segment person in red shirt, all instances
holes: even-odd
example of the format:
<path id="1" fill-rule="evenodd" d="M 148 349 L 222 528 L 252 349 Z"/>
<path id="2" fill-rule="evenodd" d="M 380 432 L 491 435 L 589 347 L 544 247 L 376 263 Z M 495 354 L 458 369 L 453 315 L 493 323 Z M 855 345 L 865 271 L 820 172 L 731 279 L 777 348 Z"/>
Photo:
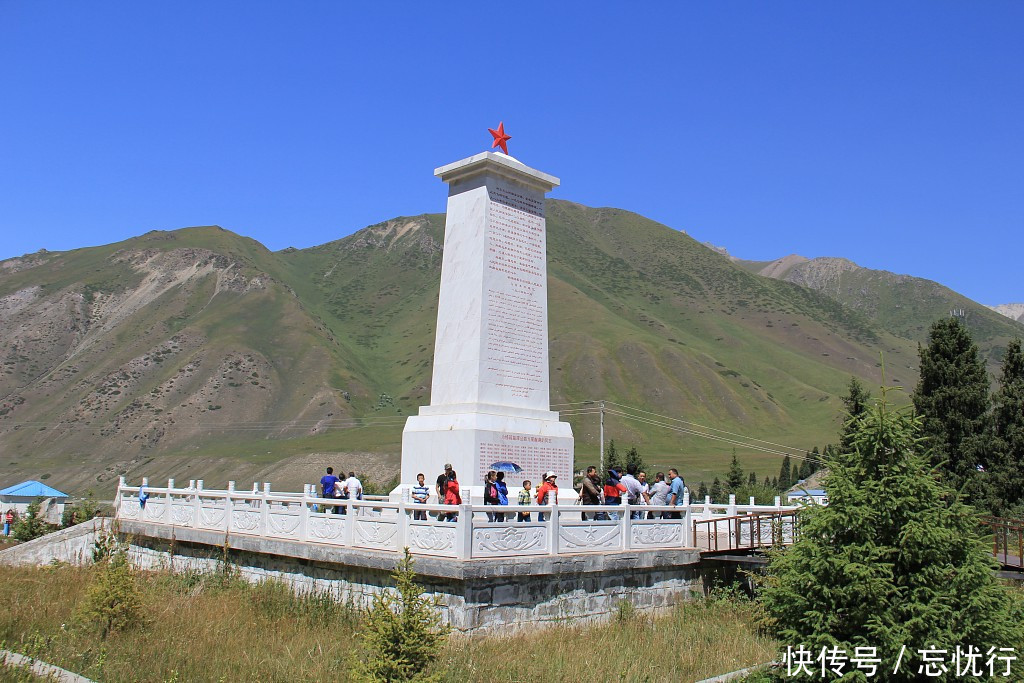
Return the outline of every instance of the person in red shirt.
<path id="1" fill-rule="evenodd" d="M 448 475 L 448 479 L 447 486 L 445 490 L 444 505 L 461 505 L 462 501 L 459 484 L 457 480 L 457 476 L 455 471 L 451 470 Z M 457 513 L 451 512 L 447 514 L 446 521 L 457 521 L 458 517 Z"/>
<path id="2" fill-rule="evenodd" d="M 10 536 L 12 527 L 15 521 L 15 517 L 13 509 L 8 509 L 4 516 L 4 520 L 3 531 L 5 536 Z"/>
<path id="3" fill-rule="evenodd" d="M 548 471 L 543 478 L 543 482 L 539 487 L 537 491 L 537 505 L 558 505 L 558 488 L 556 482 L 556 474 L 552 471 Z M 538 521 L 545 522 L 545 512 L 540 512 L 538 516 Z"/>

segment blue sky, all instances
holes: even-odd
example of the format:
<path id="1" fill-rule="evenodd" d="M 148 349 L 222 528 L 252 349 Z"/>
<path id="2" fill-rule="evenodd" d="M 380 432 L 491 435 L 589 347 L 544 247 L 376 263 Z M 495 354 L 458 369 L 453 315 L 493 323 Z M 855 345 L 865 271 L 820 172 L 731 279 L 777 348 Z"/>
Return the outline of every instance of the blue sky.
<path id="1" fill-rule="evenodd" d="M 215 223 L 277 249 L 317 245 L 394 216 L 444 211 L 445 190 L 432 169 L 490 147 L 489 128 L 504 120 L 512 155 L 563 180 L 553 197 L 634 211 L 754 260 L 793 254 L 848 257 L 863 265 L 935 279 L 985 304 L 1024 301 L 1024 39 L 1024 2 L 790 2 L 624 3 L 68 2 L 0 0 L 0 259 L 43 248 L 61 250 L 116 241 L 151 230 Z"/>

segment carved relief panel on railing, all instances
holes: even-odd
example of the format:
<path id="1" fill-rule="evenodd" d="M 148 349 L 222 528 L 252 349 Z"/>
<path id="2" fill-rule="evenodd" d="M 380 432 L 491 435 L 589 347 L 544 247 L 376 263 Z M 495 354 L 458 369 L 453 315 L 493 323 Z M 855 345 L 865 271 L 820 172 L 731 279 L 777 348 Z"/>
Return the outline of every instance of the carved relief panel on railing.
<path id="1" fill-rule="evenodd" d="M 472 557 L 490 557 L 516 555 L 546 554 L 548 546 L 548 530 L 546 526 L 534 526 L 526 527 L 518 525 L 514 527 L 494 527 L 474 528 L 472 539 Z"/>
<path id="2" fill-rule="evenodd" d="M 646 524 L 641 522 L 631 524 L 630 547 L 634 549 L 665 548 L 677 548 L 682 546 L 683 540 L 683 527 L 678 523 L 655 522 Z"/>
<path id="3" fill-rule="evenodd" d="M 216 501 L 201 501 L 198 518 L 198 525 L 200 528 L 221 531 L 226 531 L 227 519 L 227 514 L 226 503 L 222 500 Z"/>
<path id="4" fill-rule="evenodd" d="M 611 523 L 565 524 L 559 528 L 558 552 L 602 552 L 619 549 L 621 545 L 621 526 L 616 522 Z"/>
<path id="5" fill-rule="evenodd" d="M 433 555 L 455 557 L 456 530 L 454 525 L 442 527 L 436 526 L 432 523 L 419 524 L 411 522 L 408 531 L 408 544 L 411 552 L 418 554 Z"/>
<path id="6" fill-rule="evenodd" d="M 298 509 L 292 509 L 285 507 L 273 508 L 267 511 L 267 528 L 265 532 L 267 536 L 282 538 L 296 539 L 300 536 L 301 516 Z"/>
<path id="7" fill-rule="evenodd" d="M 347 516 L 332 514 L 312 513 L 308 522 L 308 539 L 313 542 L 343 545 L 345 528 L 347 521 Z"/>
<path id="8" fill-rule="evenodd" d="M 138 499 L 135 497 L 122 496 L 117 515 L 118 518 L 123 519 L 134 520 L 139 518 L 141 510 Z"/>
<path id="9" fill-rule="evenodd" d="M 193 526 L 194 506 L 191 502 L 183 498 L 172 500 L 171 509 L 171 518 L 169 522 L 177 526 L 188 527 Z"/>
<path id="10" fill-rule="evenodd" d="M 142 517 L 145 521 L 149 521 L 161 523 L 166 522 L 166 513 L 167 507 L 165 502 L 157 500 L 149 500 L 142 512 Z"/>
<path id="11" fill-rule="evenodd" d="M 261 533 L 260 525 L 261 521 L 261 512 L 245 506 L 240 508 L 233 508 L 230 523 L 230 530 L 234 532 L 258 535 Z"/>
<path id="12" fill-rule="evenodd" d="M 354 532 L 353 545 L 368 548 L 388 550 L 395 550 L 395 539 L 397 532 L 397 522 L 377 518 L 361 519 L 356 516 L 353 520 L 354 526 Z"/>

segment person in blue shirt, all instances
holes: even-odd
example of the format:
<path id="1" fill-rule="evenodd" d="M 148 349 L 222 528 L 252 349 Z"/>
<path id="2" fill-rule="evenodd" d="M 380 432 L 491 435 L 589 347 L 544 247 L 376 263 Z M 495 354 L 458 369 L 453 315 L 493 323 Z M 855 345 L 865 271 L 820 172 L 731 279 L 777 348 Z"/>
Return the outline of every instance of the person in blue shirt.
<path id="1" fill-rule="evenodd" d="M 667 504 L 671 506 L 682 506 L 686 487 L 683 479 L 675 468 L 671 468 L 668 473 L 670 480 L 670 490 L 668 496 Z M 681 512 L 670 512 L 666 514 L 666 518 L 677 519 L 681 518 Z"/>
<path id="2" fill-rule="evenodd" d="M 335 498 L 337 485 L 340 480 L 338 477 L 333 474 L 333 467 L 327 467 L 325 476 L 321 478 L 320 482 L 322 490 L 322 498 Z M 335 506 L 335 512 L 341 512 L 341 506 Z"/>
<path id="3" fill-rule="evenodd" d="M 508 497 L 508 490 L 507 485 L 504 480 L 505 476 L 505 472 L 499 471 L 496 475 L 495 485 L 497 489 L 498 497 L 498 505 L 502 506 L 506 506 L 509 504 Z M 495 513 L 495 521 L 505 521 L 506 517 L 506 513 Z"/>

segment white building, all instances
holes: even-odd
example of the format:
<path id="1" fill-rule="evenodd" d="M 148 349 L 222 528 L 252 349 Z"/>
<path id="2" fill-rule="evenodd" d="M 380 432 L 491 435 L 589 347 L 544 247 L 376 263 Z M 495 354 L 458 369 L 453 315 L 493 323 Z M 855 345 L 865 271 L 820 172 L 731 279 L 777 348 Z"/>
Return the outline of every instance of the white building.
<path id="1" fill-rule="evenodd" d="M 828 505 L 828 497 L 824 489 L 801 489 L 792 491 L 787 494 L 787 503 L 794 504 L 799 501 L 800 502 L 824 505 Z"/>
<path id="2" fill-rule="evenodd" d="M 37 499 L 52 499 L 57 509 L 57 519 L 59 520 L 69 495 L 37 481 L 29 480 L 0 490 L 0 514 L 6 513 L 9 509 L 13 509 L 16 514 L 21 515 L 25 514 L 29 505 Z"/>

